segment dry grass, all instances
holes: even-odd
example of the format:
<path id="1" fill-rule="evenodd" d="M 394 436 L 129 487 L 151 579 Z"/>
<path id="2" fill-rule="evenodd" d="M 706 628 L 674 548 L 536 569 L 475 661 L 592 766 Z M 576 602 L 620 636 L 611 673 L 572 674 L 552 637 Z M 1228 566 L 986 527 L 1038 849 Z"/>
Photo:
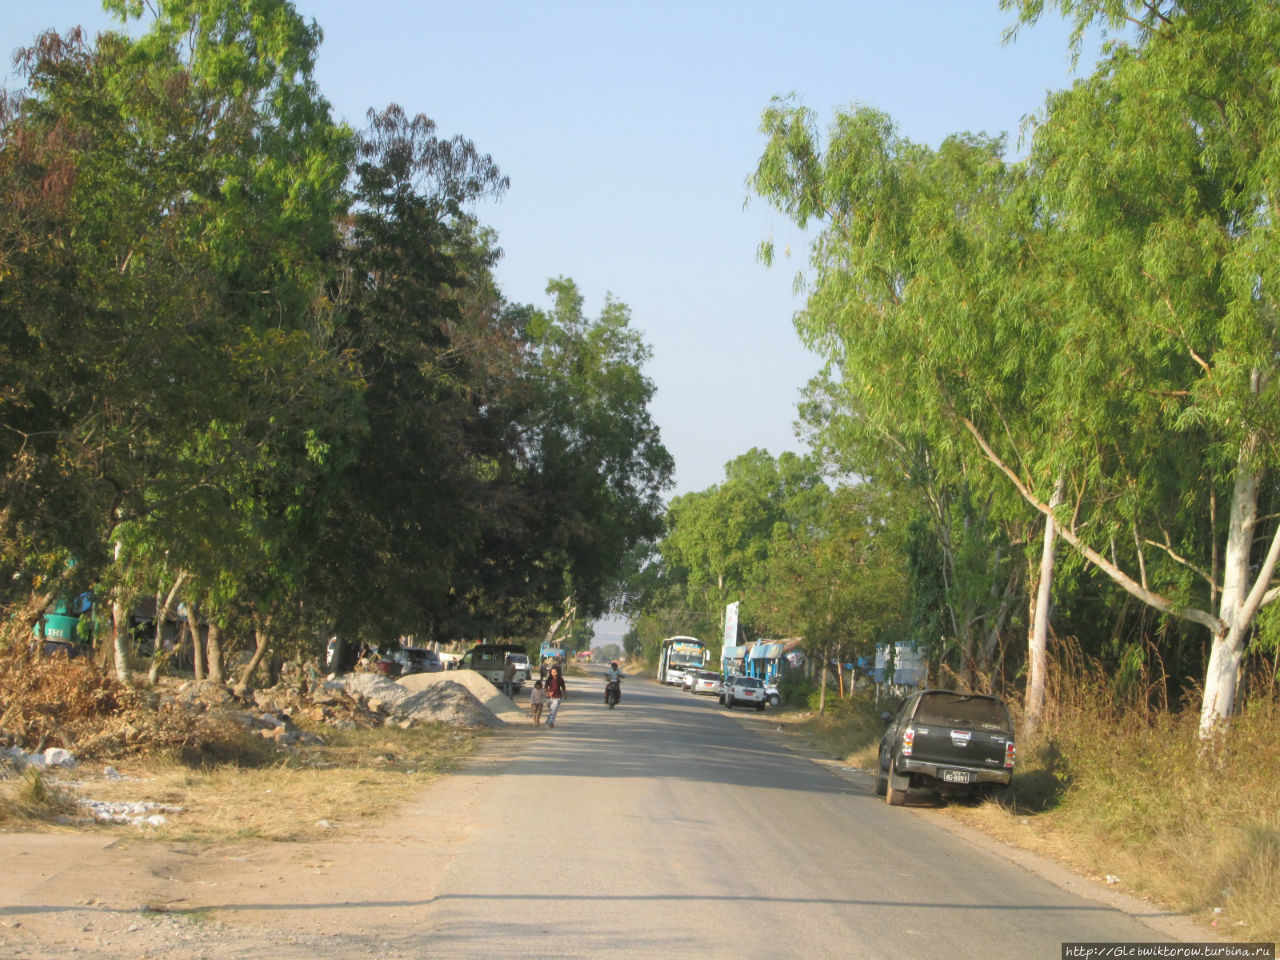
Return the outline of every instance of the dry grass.
<path id="1" fill-rule="evenodd" d="M 35 753 L 49 746 L 66 747 L 82 758 L 115 757 L 167 748 L 193 748 L 210 738 L 194 717 L 171 705 L 154 706 L 147 694 L 121 685 L 112 675 L 86 659 L 38 656 L 28 645 L 0 647 L 0 689 L 6 692 L 0 707 L 0 733 Z"/>
<path id="2" fill-rule="evenodd" d="M 180 814 L 169 815 L 164 826 L 148 829 L 144 835 L 152 839 L 213 844 L 249 840 L 292 841 L 313 838 L 328 829 L 321 822 L 347 826 L 370 821 L 413 795 L 422 786 L 473 752 L 482 734 L 443 725 L 425 725 L 403 730 L 397 727 L 320 731 L 327 743 L 276 753 L 271 763 L 246 766 L 230 763 L 189 766 L 171 753 L 132 758 L 115 764 L 123 779 L 85 779 L 83 770 L 64 776 L 81 778 L 76 789 L 77 796 L 100 801 L 150 802 L 183 808 Z M 41 810 L 20 803 L 18 781 L 0 782 L 0 823 L 18 821 L 27 829 L 37 820 L 54 820 L 71 811 L 65 806 Z M 136 827 L 95 826 L 94 829 L 117 829 L 137 833 Z"/>
<path id="3" fill-rule="evenodd" d="M 1123 888 L 1203 920 L 1233 940 L 1280 940 L 1280 704 L 1265 701 L 1236 719 L 1209 754 L 1201 748 L 1195 713 L 1109 716 L 1081 709 L 1061 710 L 1036 741 L 1022 747 L 1019 765 L 1007 803 L 954 809 L 956 815 L 1001 838 L 1066 861 L 1088 876 L 1117 877 Z"/>
<path id="4" fill-rule="evenodd" d="M 23 826 L 52 821 L 72 815 L 76 812 L 78 804 L 75 794 L 59 784 L 36 768 L 28 767 L 20 774 L 7 781 L 0 782 L 0 825 L 9 826 L 18 825 Z"/>
<path id="5" fill-rule="evenodd" d="M 775 715 L 775 721 L 795 734 L 803 737 L 817 750 L 827 756 L 841 760 L 853 767 L 869 770 L 874 769 L 878 745 L 885 726 L 879 717 L 884 708 L 860 695 L 844 700 L 834 696 L 828 696 L 826 713 L 820 715 L 812 710 L 783 710 Z"/>

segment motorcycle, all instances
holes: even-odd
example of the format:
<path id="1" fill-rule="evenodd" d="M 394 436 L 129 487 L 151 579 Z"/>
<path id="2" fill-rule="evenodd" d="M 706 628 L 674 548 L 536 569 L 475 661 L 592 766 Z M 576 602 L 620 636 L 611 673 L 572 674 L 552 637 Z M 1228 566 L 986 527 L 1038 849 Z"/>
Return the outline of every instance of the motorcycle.
<path id="1" fill-rule="evenodd" d="M 620 702 L 620 679 L 606 681 L 605 702 L 611 710 Z"/>

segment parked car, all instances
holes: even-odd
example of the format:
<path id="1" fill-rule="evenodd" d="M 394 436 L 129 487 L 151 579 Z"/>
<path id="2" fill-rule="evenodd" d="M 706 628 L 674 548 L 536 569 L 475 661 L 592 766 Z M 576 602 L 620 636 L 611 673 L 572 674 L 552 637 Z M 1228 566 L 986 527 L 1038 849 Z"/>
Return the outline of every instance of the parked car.
<path id="1" fill-rule="evenodd" d="M 502 686 L 507 654 L 525 654 L 525 649 L 522 645 L 510 644 L 478 644 L 464 654 L 460 668 L 473 670 L 479 673 L 501 690 Z M 513 685 L 513 691 L 517 693 L 521 691 L 526 678 L 517 671 Z"/>
<path id="2" fill-rule="evenodd" d="M 510 653 L 510 659 L 515 663 L 517 672 L 516 677 L 523 682 L 529 681 L 531 677 L 531 665 L 528 655 L 524 653 Z"/>
<path id="3" fill-rule="evenodd" d="M 719 674 L 712 671 L 699 671 L 692 682 L 692 694 L 713 694 L 719 696 L 722 689 L 722 679 Z"/>
<path id="4" fill-rule="evenodd" d="M 431 672 L 438 672 L 444 670 L 444 665 L 435 651 L 424 648 L 402 647 L 392 653 L 392 660 L 399 669 L 399 675 L 404 676 L 416 673 Z"/>
<path id="5" fill-rule="evenodd" d="M 1014 728 L 1007 706 L 997 697 L 944 690 L 926 690 L 910 695 L 890 721 L 879 746 L 876 792 L 893 805 L 905 804 L 907 789 L 929 787 L 948 793 L 972 794 L 1002 789 L 1010 783 L 1016 758 Z"/>
<path id="6" fill-rule="evenodd" d="M 746 704 L 753 705 L 759 711 L 763 711 L 766 705 L 763 682 L 759 678 L 742 676 L 731 676 L 724 682 L 722 691 L 720 695 L 720 701 L 727 709 L 739 704 Z"/>
<path id="7" fill-rule="evenodd" d="M 770 706 L 777 707 L 781 705 L 782 700 L 777 683 L 773 680 L 764 680 L 764 692 L 766 701 Z"/>

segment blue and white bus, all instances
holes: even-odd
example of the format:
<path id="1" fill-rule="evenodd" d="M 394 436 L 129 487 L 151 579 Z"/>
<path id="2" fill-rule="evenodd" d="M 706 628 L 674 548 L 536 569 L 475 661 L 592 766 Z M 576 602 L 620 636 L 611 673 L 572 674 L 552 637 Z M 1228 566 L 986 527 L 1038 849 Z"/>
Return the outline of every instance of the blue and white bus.
<path id="1" fill-rule="evenodd" d="M 675 636 L 662 640 L 657 677 L 660 683 L 677 685 L 681 684 L 687 671 L 700 670 L 706 665 L 710 652 L 704 642 L 692 636 Z"/>

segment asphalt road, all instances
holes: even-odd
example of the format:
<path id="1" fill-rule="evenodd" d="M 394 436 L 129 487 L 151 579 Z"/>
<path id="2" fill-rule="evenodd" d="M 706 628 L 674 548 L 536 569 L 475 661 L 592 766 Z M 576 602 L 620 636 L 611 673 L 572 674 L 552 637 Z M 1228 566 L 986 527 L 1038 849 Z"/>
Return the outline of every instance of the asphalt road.
<path id="1" fill-rule="evenodd" d="M 623 704 L 612 712 L 603 707 L 600 680 L 571 680 L 570 697 L 554 730 L 545 730 L 509 761 L 491 766 L 471 791 L 467 819 L 473 826 L 433 884 L 427 920 L 417 939 L 423 957 L 852 958 L 1059 958 L 1064 941 L 1152 941 L 1168 939 L 1121 908 L 1071 892 L 936 823 L 939 816 L 890 807 L 874 795 L 870 776 L 840 776 L 765 735 L 770 716 L 750 709 L 726 711 L 710 698 L 699 698 L 637 678 L 624 683 Z"/>

